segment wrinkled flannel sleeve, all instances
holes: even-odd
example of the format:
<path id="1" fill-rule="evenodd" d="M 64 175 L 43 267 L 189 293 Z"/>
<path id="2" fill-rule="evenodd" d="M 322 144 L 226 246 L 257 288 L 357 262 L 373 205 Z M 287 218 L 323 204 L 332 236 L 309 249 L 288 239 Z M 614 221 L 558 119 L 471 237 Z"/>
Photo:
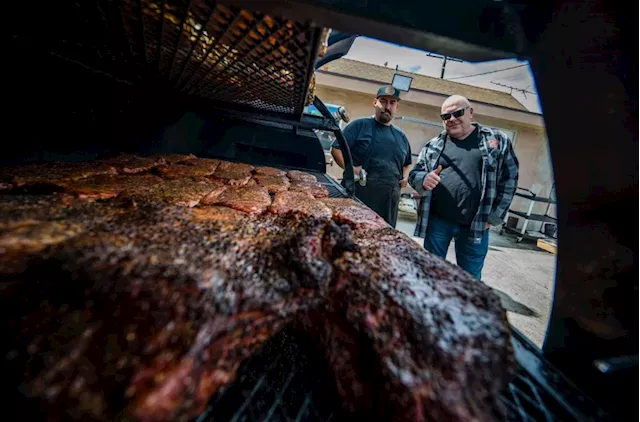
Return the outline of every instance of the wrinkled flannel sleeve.
<path id="1" fill-rule="evenodd" d="M 514 151 L 511 140 L 505 136 L 505 141 L 507 144 L 503 157 L 503 161 L 497 183 L 497 194 L 493 204 L 491 212 L 488 218 L 488 222 L 493 225 L 499 225 L 504 222 L 504 218 L 511 204 L 517 187 L 519 172 L 519 163 Z"/>
<path id="2" fill-rule="evenodd" d="M 419 155 L 416 163 L 412 169 L 409 174 L 408 182 L 419 194 L 423 196 L 431 192 L 424 188 L 423 183 L 425 178 L 429 171 L 428 166 L 426 159 L 429 143 L 429 141 L 422 149 Z"/>

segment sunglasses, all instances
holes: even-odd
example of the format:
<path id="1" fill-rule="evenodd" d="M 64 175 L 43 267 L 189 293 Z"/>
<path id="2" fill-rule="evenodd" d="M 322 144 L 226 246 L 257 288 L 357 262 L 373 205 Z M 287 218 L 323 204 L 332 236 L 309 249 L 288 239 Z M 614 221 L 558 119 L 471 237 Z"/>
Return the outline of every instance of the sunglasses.
<path id="1" fill-rule="evenodd" d="M 453 117 L 458 118 L 464 115 L 465 114 L 465 110 L 469 108 L 470 107 L 466 107 L 451 113 L 445 113 L 440 115 L 440 116 L 443 121 L 448 121 L 453 115 Z"/>

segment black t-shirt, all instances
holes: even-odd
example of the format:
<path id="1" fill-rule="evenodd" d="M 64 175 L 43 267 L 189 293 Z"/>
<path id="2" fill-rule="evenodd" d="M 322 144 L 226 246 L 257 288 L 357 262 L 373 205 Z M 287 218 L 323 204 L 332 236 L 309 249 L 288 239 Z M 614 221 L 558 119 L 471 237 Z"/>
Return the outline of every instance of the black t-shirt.
<path id="1" fill-rule="evenodd" d="M 408 139 L 402 131 L 392 125 L 388 126 L 379 123 L 372 117 L 354 120 L 345 128 L 343 132 L 349 146 L 355 166 L 363 165 L 369 154 L 369 159 L 364 168 L 367 172 L 367 179 L 386 181 L 396 183 L 403 178 L 403 167 L 411 164 L 411 149 Z M 339 144 L 335 140 L 331 147 L 339 149 Z"/>
<path id="2" fill-rule="evenodd" d="M 443 167 L 440 175 L 441 181 L 433 191 L 432 195 L 430 212 L 451 223 L 468 226 L 473 220 L 478 209 L 481 193 L 482 156 L 478 146 L 478 132 L 477 127 L 465 140 L 458 140 L 448 137 L 445 143 L 444 149 L 437 163 Z"/>

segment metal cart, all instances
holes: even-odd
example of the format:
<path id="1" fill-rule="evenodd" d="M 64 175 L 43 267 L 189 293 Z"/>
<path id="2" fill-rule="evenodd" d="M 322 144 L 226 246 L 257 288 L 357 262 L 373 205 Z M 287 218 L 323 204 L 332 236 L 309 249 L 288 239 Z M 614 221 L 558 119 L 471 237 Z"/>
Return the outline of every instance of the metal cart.
<path id="1" fill-rule="evenodd" d="M 550 197 L 545 197 L 539 196 L 531 190 L 522 187 L 518 187 L 515 196 L 529 200 L 529 205 L 526 212 L 509 209 L 506 218 L 511 214 L 523 219 L 525 219 L 521 229 L 509 227 L 505 224 L 501 227 L 500 232 L 501 236 L 505 231 L 518 235 L 516 242 L 520 242 L 525 238 L 530 240 L 549 239 L 557 240 L 555 233 L 551 234 L 546 234 L 544 230 L 546 224 L 552 224 L 557 227 L 557 218 L 549 215 L 550 207 L 556 203 L 554 192 L 556 190 L 552 188 Z M 544 214 L 538 214 L 532 213 L 536 203 L 546 203 L 547 205 Z M 543 223 L 539 231 L 531 230 L 527 230 L 530 221 L 539 221 Z"/>

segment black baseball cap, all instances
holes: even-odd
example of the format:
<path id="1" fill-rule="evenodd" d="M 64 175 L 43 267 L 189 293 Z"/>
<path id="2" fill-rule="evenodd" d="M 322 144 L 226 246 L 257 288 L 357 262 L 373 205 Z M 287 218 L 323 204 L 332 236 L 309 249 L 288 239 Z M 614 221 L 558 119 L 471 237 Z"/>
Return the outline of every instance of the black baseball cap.
<path id="1" fill-rule="evenodd" d="M 377 93 L 376 98 L 378 98 L 382 96 L 390 96 L 400 100 L 400 92 L 398 89 L 391 85 L 384 85 L 379 88 L 379 89 Z"/>

